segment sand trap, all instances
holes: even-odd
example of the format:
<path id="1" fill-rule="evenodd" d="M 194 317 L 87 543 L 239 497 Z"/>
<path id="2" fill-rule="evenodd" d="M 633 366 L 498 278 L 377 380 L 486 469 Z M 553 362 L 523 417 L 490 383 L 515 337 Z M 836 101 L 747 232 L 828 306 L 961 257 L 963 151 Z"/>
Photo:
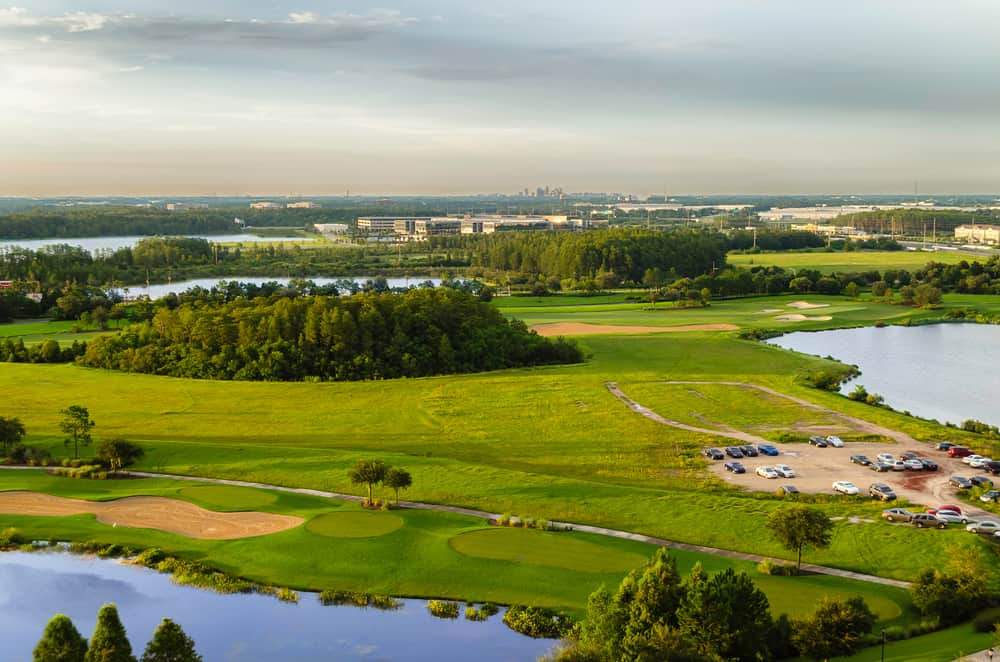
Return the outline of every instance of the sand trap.
<path id="1" fill-rule="evenodd" d="M 774 319 L 778 321 L 787 322 L 819 321 L 829 321 L 833 319 L 832 316 L 807 316 L 800 314 L 788 314 L 776 316 Z"/>
<path id="2" fill-rule="evenodd" d="M 758 310 L 758 314 L 769 314 L 779 312 L 781 312 L 781 309 L 763 309 L 759 311 Z"/>
<path id="3" fill-rule="evenodd" d="M 0 513 L 18 515 L 63 516 L 81 514 L 95 514 L 100 522 L 114 526 L 156 529 L 192 538 L 223 540 L 265 535 L 289 529 L 302 524 L 302 518 L 263 512 L 241 512 L 225 513 L 206 510 L 188 502 L 168 498 L 143 496 L 100 502 L 66 498 L 28 491 L 0 492 Z"/>
<path id="4" fill-rule="evenodd" d="M 603 325 L 583 323 L 559 322 L 534 325 L 530 328 L 535 331 L 541 336 L 557 336 L 607 334 L 618 333 L 688 332 L 693 331 L 729 331 L 736 330 L 740 327 L 730 324 L 706 324 L 675 326 L 666 327 L 652 326 Z"/>
<path id="5" fill-rule="evenodd" d="M 804 301 L 798 301 L 787 304 L 788 307 L 799 309 L 811 309 L 816 308 L 829 307 L 829 304 L 814 304 Z"/>

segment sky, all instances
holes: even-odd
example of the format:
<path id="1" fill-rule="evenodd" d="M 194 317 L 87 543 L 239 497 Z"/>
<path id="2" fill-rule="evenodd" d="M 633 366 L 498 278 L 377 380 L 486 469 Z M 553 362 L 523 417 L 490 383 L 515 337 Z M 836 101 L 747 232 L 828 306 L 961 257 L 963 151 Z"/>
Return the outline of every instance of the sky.
<path id="1" fill-rule="evenodd" d="M 357 1 L 171 0 L 17 0 L 17 6 L 0 2 L 0 196 L 108 195 L 455 194 L 502 192 L 557 185 L 568 191 L 617 191 L 643 194 L 756 193 L 910 193 L 987 193 L 1000 192 L 1000 6 L 995 0 L 505 0 L 381 0 L 379 5 Z"/>

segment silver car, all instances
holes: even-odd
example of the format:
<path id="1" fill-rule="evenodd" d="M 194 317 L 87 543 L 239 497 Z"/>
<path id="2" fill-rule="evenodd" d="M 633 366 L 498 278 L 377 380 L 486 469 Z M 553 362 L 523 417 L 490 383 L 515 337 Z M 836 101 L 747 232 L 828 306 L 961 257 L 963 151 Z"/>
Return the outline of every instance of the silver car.
<path id="1" fill-rule="evenodd" d="M 994 534 L 1000 531 L 1000 522 L 985 520 L 985 521 L 969 523 L 966 527 L 967 531 L 980 534 Z"/>
<path id="2" fill-rule="evenodd" d="M 939 511 L 934 515 L 940 520 L 951 524 L 953 523 L 968 524 L 968 516 L 951 511 Z"/>

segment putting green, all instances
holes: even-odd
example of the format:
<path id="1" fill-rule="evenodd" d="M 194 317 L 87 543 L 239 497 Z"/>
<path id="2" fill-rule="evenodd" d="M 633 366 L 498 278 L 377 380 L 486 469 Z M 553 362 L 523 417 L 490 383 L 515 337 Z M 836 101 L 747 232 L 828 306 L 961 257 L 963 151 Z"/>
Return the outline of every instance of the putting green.
<path id="1" fill-rule="evenodd" d="M 330 537 L 357 538 L 374 537 L 388 534 L 404 526 L 404 520 L 399 516 L 382 512 L 345 512 L 341 513 L 329 513 L 315 517 L 306 524 L 306 530 L 319 535 Z"/>
<path id="2" fill-rule="evenodd" d="M 455 551 L 468 556 L 556 567 L 587 572 L 626 572 L 644 564 L 648 559 L 640 554 L 621 551 L 582 540 L 569 533 L 556 533 L 527 529 L 498 527 L 464 533 L 450 539 L 449 544 Z"/>
<path id="3" fill-rule="evenodd" d="M 185 487 L 178 491 L 180 495 L 208 504 L 225 508 L 252 508 L 270 504 L 276 500 L 276 495 L 264 491 L 239 487 L 225 486 L 199 486 L 197 487 Z"/>

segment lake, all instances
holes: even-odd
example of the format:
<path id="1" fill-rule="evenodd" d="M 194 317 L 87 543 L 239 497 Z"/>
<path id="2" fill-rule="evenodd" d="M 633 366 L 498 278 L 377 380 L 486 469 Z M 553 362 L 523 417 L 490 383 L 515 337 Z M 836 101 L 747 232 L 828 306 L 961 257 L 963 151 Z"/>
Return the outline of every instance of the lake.
<path id="1" fill-rule="evenodd" d="M 252 594 L 224 595 L 171 583 L 168 575 L 110 560 L 50 551 L 45 552 L 0 552 L 0 660 L 28 660 L 49 619 L 57 613 L 66 613 L 85 637 L 92 635 L 98 609 L 106 602 L 115 602 L 135 652 L 139 656 L 162 618 L 170 618 L 182 626 L 207 662 L 232 661 L 251 662 L 375 661 L 437 662 L 474 659 L 478 662 L 523 662 L 537 659 L 556 644 L 551 640 L 536 640 L 513 632 L 503 624 L 501 613 L 484 622 L 432 618 L 423 600 L 404 600 L 402 609 L 392 611 L 321 605 L 315 594 L 301 592 L 299 604 L 281 602 L 270 596 Z"/>
<path id="2" fill-rule="evenodd" d="M 896 326 L 859 328 L 814 332 L 794 332 L 767 341 L 780 347 L 818 356 L 832 356 L 844 363 L 857 365 L 862 371 L 861 376 L 845 384 L 841 389 L 845 394 L 861 383 L 871 393 L 878 393 L 895 409 L 923 417 L 960 424 L 966 419 L 974 419 L 1000 426 L 1000 408 L 996 405 L 1000 391 L 1000 372 L 996 368 L 996 353 L 1000 346 L 1000 326 L 962 323 L 948 323 L 908 327 Z"/>
<path id="3" fill-rule="evenodd" d="M 128 297 L 147 296 L 151 299 L 156 299 L 172 292 L 177 294 L 196 287 L 207 289 L 217 285 L 222 280 L 233 282 L 253 283 L 259 285 L 268 282 L 278 282 L 286 285 L 290 279 L 277 277 L 242 277 L 234 276 L 223 278 L 208 278 L 177 281 L 171 284 L 132 285 L 128 287 Z M 426 281 L 430 281 L 436 286 L 440 285 L 442 279 L 438 278 L 417 277 L 405 278 L 384 278 L 390 288 L 405 288 L 418 285 Z M 302 280 L 310 280 L 319 285 L 333 284 L 339 281 L 348 280 L 362 285 L 368 280 L 374 280 L 375 277 L 340 276 L 342 277 L 307 277 Z"/>
<path id="4" fill-rule="evenodd" d="M 38 250 L 46 246 L 65 244 L 72 246 L 79 246 L 93 254 L 97 251 L 112 251 L 126 247 L 134 247 L 140 240 L 150 238 L 146 236 L 120 236 L 116 237 L 60 238 L 12 240 L 0 240 L 0 251 L 16 247 L 33 250 Z M 303 237 L 265 237 L 243 233 L 239 234 L 213 235 L 185 235 L 186 237 L 205 239 L 214 243 L 266 243 L 289 242 L 308 242 L 314 239 Z"/>

